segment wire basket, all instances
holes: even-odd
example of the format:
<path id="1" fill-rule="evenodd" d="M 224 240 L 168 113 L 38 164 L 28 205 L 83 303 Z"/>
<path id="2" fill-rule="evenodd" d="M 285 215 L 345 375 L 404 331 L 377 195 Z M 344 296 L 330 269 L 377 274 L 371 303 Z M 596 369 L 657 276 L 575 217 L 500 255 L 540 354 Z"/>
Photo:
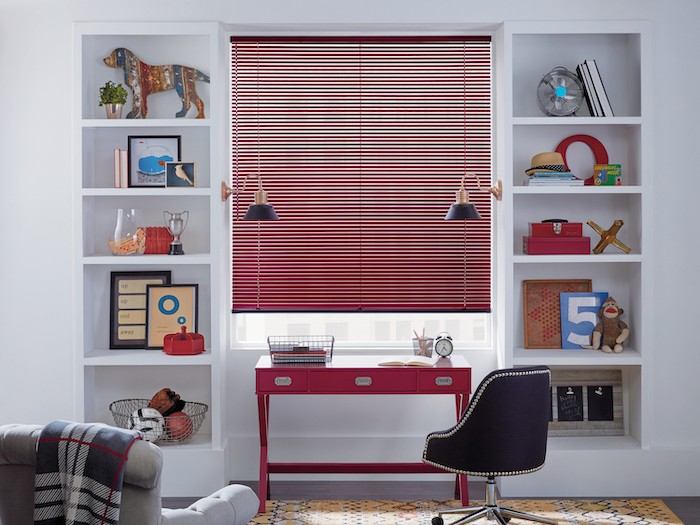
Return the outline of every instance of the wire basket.
<path id="1" fill-rule="evenodd" d="M 305 363 L 314 362 L 330 362 L 332 358 L 332 354 L 334 342 L 334 336 L 326 335 L 321 336 L 268 336 L 268 344 L 271 357 L 273 363 L 286 363 L 301 362 Z"/>
<path id="2" fill-rule="evenodd" d="M 146 414 L 142 418 L 135 414 L 136 410 L 148 408 L 150 400 L 146 399 L 121 399 L 113 402 L 109 405 L 109 409 L 118 427 L 129 429 L 141 430 L 148 441 L 161 445 L 187 443 L 199 430 L 208 410 L 208 406 L 204 403 L 192 402 L 187 401 L 181 412 L 172 414 L 166 417 L 158 415 L 152 417 Z"/>

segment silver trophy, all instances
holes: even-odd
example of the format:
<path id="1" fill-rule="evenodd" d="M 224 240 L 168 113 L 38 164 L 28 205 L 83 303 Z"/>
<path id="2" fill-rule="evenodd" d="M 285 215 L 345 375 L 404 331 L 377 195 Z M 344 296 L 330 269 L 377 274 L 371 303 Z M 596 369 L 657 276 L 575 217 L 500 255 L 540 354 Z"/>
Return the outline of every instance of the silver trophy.
<path id="1" fill-rule="evenodd" d="M 183 255 L 184 253 L 180 239 L 180 237 L 184 231 L 188 223 L 189 213 L 188 211 L 178 212 L 172 212 L 164 211 L 163 213 L 165 224 L 168 229 L 169 233 L 173 236 L 173 240 L 170 244 L 170 248 L 169 255 Z"/>

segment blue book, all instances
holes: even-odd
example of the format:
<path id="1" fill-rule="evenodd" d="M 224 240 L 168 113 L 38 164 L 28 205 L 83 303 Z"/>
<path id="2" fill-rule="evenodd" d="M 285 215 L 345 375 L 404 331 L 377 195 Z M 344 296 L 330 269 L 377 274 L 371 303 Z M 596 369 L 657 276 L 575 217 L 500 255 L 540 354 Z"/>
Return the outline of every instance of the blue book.
<path id="1" fill-rule="evenodd" d="M 580 349 L 584 346 L 591 346 L 591 335 L 598 321 L 597 314 L 602 304 L 608 297 L 608 292 L 561 292 L 560 297 L 560 311 L 562 342 L 562 349 Z"/>
<path id="2" fill-rule="evenodd" d="M 545 171 L 536 171 L 531 174 L 531 177 L 544 178 L 558 178 L 562 177 L 567 178 L 571 178 L 575 175 L 570 171 L 561 172 L 551 171 L 553 172 Z"/>

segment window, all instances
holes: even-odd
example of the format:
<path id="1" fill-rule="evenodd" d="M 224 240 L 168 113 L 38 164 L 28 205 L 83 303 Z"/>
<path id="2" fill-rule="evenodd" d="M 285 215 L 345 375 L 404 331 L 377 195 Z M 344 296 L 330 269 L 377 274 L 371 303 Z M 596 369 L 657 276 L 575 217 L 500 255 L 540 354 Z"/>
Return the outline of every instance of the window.
<path id="1" fill-rule="evenodd" d="M 349 38 L 232 38 L 232 156 L 234 197 L 233 208 L 233 312 L 489 312 L 491 307 L 491 197 L 486 191 L 477 191 L 477 184 L 491 185 L 491 39 L 481 37 Z M 469 171 L 478 175 L 465 181 L 483 221 L 443 221 L 463 175 Z M 250 201 L 260 179 L 281 220 L 272 222 L 240 221 Z M 378 339 L 390 335 L 394 327 L 374 324 Z M 338 320 L 327 322 L 342 331 Z M 293 325 L 302 330 L 303 319 Z"/>

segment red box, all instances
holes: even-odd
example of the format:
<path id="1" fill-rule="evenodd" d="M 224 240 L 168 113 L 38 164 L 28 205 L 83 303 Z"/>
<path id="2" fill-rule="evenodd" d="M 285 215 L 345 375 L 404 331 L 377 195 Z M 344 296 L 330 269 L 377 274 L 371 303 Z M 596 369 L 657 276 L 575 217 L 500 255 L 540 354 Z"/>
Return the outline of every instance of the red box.
<path id="1" fill-rule="evenodd" d="M 533 237 L 581 237 L 583 229 L 582 223 L 568 222 L 542 222 L 538 223 L 529 223 L 529 235 Z"/>
<path id="2" fill-rule="evenodd" d="M 525 236 L 523 239 L 523 253 L 530 255 L 576 254 L 590 254 L 590 237 L 541 237 Z"/>

